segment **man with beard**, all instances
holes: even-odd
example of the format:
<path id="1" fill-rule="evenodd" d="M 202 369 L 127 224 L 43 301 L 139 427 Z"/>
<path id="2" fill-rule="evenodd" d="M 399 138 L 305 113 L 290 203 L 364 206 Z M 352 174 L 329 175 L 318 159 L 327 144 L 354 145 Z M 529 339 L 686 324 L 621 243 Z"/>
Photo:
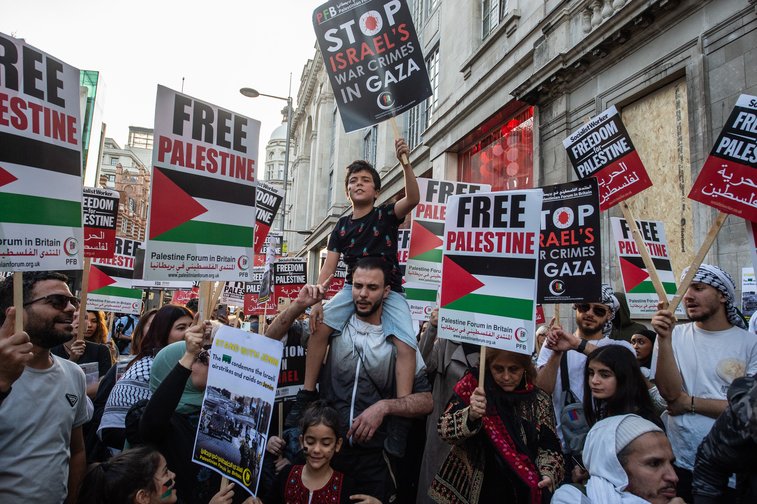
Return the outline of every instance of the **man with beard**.
<path id="1" fill-rule="evenodd" d="M 587 357 L 595 348 L 611 344 L 619 344 L 624 346 L 635 355 L 633 347 L 626 341 L 609 339 L 609 335 L 612 330 L 612 320 L 619 307 L 619 302 L 608 285 L 603 285 L 600 303 L 582 303 L 574 305 L 576 328 L 574 333 L 568 333 L 558 326 L 553 326 L 545 342 L 540 351 L 536 365 L 538 372 L 535 384 L 548 393 L 552 394 L 557 426 L 557 433 L 563 443 L 566 456 L 565 460 L 571 462 L 576 453 L 571 453 L 566 444 L 561 418 L 565 400 L 561 367 L 565 367 L 570 391 L 578 402 L 583 402 L 584 382 L 584 369 Z M 571 463 L 565 468 L 571 470 Z M 566 470 L 566 476 L 572 471 Z"/>
<path id="2" fill-rule="evenodd" d="M 71 339 L 73 315 L 80 301 L 73 297 L 66 283 L 67 276 L 54 272 L 32 272 L 23 274 L 24 332 L 14 333 L 13 277 L 8 277 L 0 286 L 0 415 L 0 501 L 8 504 L 34 502 L 57 503 L 75 501 L 86 467 L 82 426 L 88 419 L 85 390 L 86 386 L 85 375 L 77 364 L 51 355 L 51 348 Z"/>
<path id="3" fill-rule="evenodd" d="M 390 502 L 395 491 L 393 469 L 384 447 L 387 431 L 387 416 L 392 415 L 409 418 L 427 415 L 433 408 L 431 390 L 421 361 L 417 359 L 415 383 L 412 394 L 396 399 L 395 374 L 396 348 L 382 330 L 381 321 L 383 302 L 390 293 L 385 264 L 380 258 L 366 257 L 357 262 L 352 277 L 352 296 L 356 310 L 340 333 L 332 334 L 330 348 L 320 379 L 320 397 L 332 403 L 339 413 L 344 426 L 348 427 L 346 442 L 332 461 L 332 467 L 344 473 L 352 482 L 355 493 L 371 495 L 385 502 Z M 308 307 L 321 300 L 325 291 L 324 285 L 307 285 L 301 290 L 297 299 L 273 321 L 266 333 L 269 338 L 280 339 L 292 323 Z"/>
<path id="4" fill-rule="evenodd" d="M 676 460 L 676 471 L 679 477 L 679 493 L 687 502 L 691 501 L 692 474 L 698 446 L 709 432 L 718 416 L 727 408 L 727 390 L 736 378 L 757 373 L 757 336 L 745 330 L 746 325 L 735 306 L 735 285 L 729 274 L 715 266 L 703 264 L 697 271 L 682 300 L 688 317 L 692 322 L 687 324 L 677 324 L 674 315 L 668 310 L 659 310 L 651 320 L 657 335 L 651 366 L 659 392 L 668 403 L 667 412 L 663 416 Z M 726 501 L 732 502 L 731 495 L 727 495 Z"/>

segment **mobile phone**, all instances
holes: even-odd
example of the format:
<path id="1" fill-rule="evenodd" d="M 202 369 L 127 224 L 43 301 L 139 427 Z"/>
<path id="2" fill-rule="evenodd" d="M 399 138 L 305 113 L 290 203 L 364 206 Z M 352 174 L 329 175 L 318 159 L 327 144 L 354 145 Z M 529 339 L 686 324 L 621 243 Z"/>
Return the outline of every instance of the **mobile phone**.
<path id="1" fill-rule="evenodd" d="M 219 319 L 222 317 L 226 318 L 227 316 L 228 309 L 227 304 L 219 304 L 216 311 L 216 318 Z"/>

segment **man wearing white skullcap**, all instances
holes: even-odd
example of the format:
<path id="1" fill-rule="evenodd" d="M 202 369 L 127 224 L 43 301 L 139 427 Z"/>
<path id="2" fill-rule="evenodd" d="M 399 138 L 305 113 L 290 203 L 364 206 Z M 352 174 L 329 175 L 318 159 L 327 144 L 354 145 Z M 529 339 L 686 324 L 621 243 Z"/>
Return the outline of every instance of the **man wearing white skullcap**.
<path id="1" fill-rule="evenodd" d="M 690 286 L 684 294 L 682 302 L 691 323 L 677 325 L 674 315 L 668 310 L 659 310 L 651 321 L 657 334 L 651 366 L 659 392 L 668 403 L 668 411 L 663 416 L 676 459 L 676 470 L 680 480 L 678 493 L 687 501 L 691 501 L 691 477 L 698 446 L 711 429 L 716 419 L 727 407 L 726 392 L 734 379 L 757 372 L 757 336 L 746 331 L 744 322 L 735 306 L 735 285 L 729 274 L 715 266 L 703 264 L 697 271 Z"/>
<path id="2" fill-rule="evenodd" d="M 676 486 L 678 479 L 672 464 L 674 459 L 670 444 L 662 430 L 654 424 L 636 415 L 629 414 L 610 417 L 599 422 L 588 433 L 584 450 L 584 462 L 590 477 L 584 489 L 573 485 L 564 485 L 557 490 L 551 504 L 676 504 L 684 502 L 676 496 Z"/>
<path id="3" fill-rule="evenodd" d="M 553 327 L 540 351 L 536 364 L 538 371 L 536 385 L 552 395 L 557 424 L 557 432 L 563 444 L 566 460 L 572 461 L 573 457 L 580 457 L 580 445 L 577 450 L 570 446 L 563 431 L 569 427 L 564 425 L 561 418 L 566 398 L 563 390 L 561 365 L 566 367 L 567 382 L 570 390 L 579 402 L 583 400 L 584 386 L 584 369 L 587 356 L 598 347 L 613 344 L 624 345 L 635 357 L 635 351 L 629 342 L 608 338 L 612 328 L 612 320 L 620 305 L 610 286 L 603 284 L 601 294 L 595 303 L 578 303 L 574 305 L 575 312 L 576 329 L 575 333 L 569 333 L 557 326 Z M 566 472 L 571 473 L 570 464 Z"/>

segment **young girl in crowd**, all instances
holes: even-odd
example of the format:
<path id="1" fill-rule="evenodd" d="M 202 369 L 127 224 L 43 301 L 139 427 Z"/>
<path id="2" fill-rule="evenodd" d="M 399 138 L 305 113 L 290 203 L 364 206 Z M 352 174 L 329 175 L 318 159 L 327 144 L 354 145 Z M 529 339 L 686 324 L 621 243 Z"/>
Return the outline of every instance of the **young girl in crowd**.
<path id="1" fill-rule="evenodd" d="M 289 504 L 336 504 L 340 503 L 381 504 L 377 498 L 361 494 L 350 495 L 349 483 L 343 474 L 331 468 L 330 462 L 343 444 L 338 412 L 325 401 L 319 400 L 311 404 L 304 413 L 300 423 L 301 430 L 300 441 L 306 460 L 305 465 L 291 465 L 281 470 L 271 495 L 262 496 L 262 501 L 266 504 L 284 503 Z"/>
<path id="2" fill-rule="evenodd" d="M 585 369 L 584 411 L 589 425 L 593 425 L 600 420 L 613 416 L 625 414 L 636 414 L 662 427 L 662 422 L 653 405 L 646 382 L 641 372 L 635 355 L 626 348 L 618 345 L 610 345 L 598 348 L 587 357 Z"/>
<path id="3" fill-rule="evenodd" d="M 78 499 L 79 504 L 143 504 L 162 503 L 169 504 L 176 503 L 178 497 L 175 485 L 175 475 L 169 468 L 164 457 L 156 450 L 146 446 L 127 450 L 106 462 L 92 465 L 83 480 Z M 208 504 L 229 504 L 233 496 L 233 483 L 213 496 Z"/>
<path id="4" fill-rule="evenodd" d="M 119 450 L 123 448 L 125 437 L 125 421 L 127 412 L 137 401 L 150 398 L 150 391 L 148 386 L 153 360 L 158 351 L 171 343 L 182 341 L 185 333 L 192 321 L 192 312 L 183 306 L 175 305 L 165 305 L 157 312 L 149 325 L 149 330 L 138 340 L 138 350 L 123 376 L 115 385 L 109 395 L 98 430 L 98 434 L 106 445 Z"/>
<path id="5" fill-rule="evenodd" d="M 647 371 L 646 376 L 648 376 L 651 364 L 653 348 L 656 338 L 656 332 L 646 329 L 633 334 L 631 338 L 631 343 L 635 350 L 637 359 L 643 374 L 645 368 Z"/>

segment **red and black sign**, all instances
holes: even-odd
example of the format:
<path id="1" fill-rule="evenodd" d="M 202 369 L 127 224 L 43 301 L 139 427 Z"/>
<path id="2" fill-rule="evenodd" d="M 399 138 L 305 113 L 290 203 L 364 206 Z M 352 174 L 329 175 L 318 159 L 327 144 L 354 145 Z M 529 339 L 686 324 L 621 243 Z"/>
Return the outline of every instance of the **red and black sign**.
<path id="1" fill-rule="evenodd" d="M 544 187 L 539 258 L 539 273 L 537 291 L 537 303 L 568 303 L 592 301 L 601 298 L 601 264 L 600 215 L 597 180 L 593 177 L 581 181 Z"/>
<path id="2" fill-rule="evenodd" d="M 109 258 L 115 255 L 117 218 L 119 203 L 119 193 L 111 190 L 87 187 L 83 188 L 82 204 L 84 233 L 84 256 L 90 258 Z"/>
<path id="3" fill-rule="evenodd" d="M 725 213 L 733 214 L 753 222 L 757 222 L 757 145 L 757 96 L 741 95 L 731 113 L 689 194 L 690 198 L 714 207 Z"/>
<path id="4" fill-rule="evenodd" d="M 272 186 L 264 183 L 258 182 L 256 194 L 256 222 L 254 238 L 254 254 L 260 254 L 283 198 L 283 192 Z"/>
<path id="5" fill-rule="evenodd" d="M 419 104 L 432 95 L 432 91 L 424 59 L 408 6 L 404 0 L 332 0 L 318 7 L 313 14 L 313 22 L 318 42 L 346 132 L 350 132 L 372 125 L 399 114 Z"/>
<path id="6" fill-rule="evenodd" d="M 563 141 L 572 165 L 579 179 L 594 177 L 598 180 L 600 209 L 604 211 L 651 186 L 652 184 L 616 108 L 613 106 L 591 120 Z"/>
<path id="7" fill-rule="evenodd" d="M 339 261 L 331 282 L 327 290 L 324 295 L 324 299 L 330 299 L 334 297 L 344 286 L 346 280 L 347 272 L 347 265 L 340 259 Z"/>
<path id="8" fill-rule="evenodd" d="M 306 278 L 307 262 L 303 259 L 295 259 L 297 260 L 278 261 L 273 264 L 273 296 L 276 301 L 277 306 L 281 303 L 281 299 L 296 299 L 301 289 L 306 284 Z"/>

